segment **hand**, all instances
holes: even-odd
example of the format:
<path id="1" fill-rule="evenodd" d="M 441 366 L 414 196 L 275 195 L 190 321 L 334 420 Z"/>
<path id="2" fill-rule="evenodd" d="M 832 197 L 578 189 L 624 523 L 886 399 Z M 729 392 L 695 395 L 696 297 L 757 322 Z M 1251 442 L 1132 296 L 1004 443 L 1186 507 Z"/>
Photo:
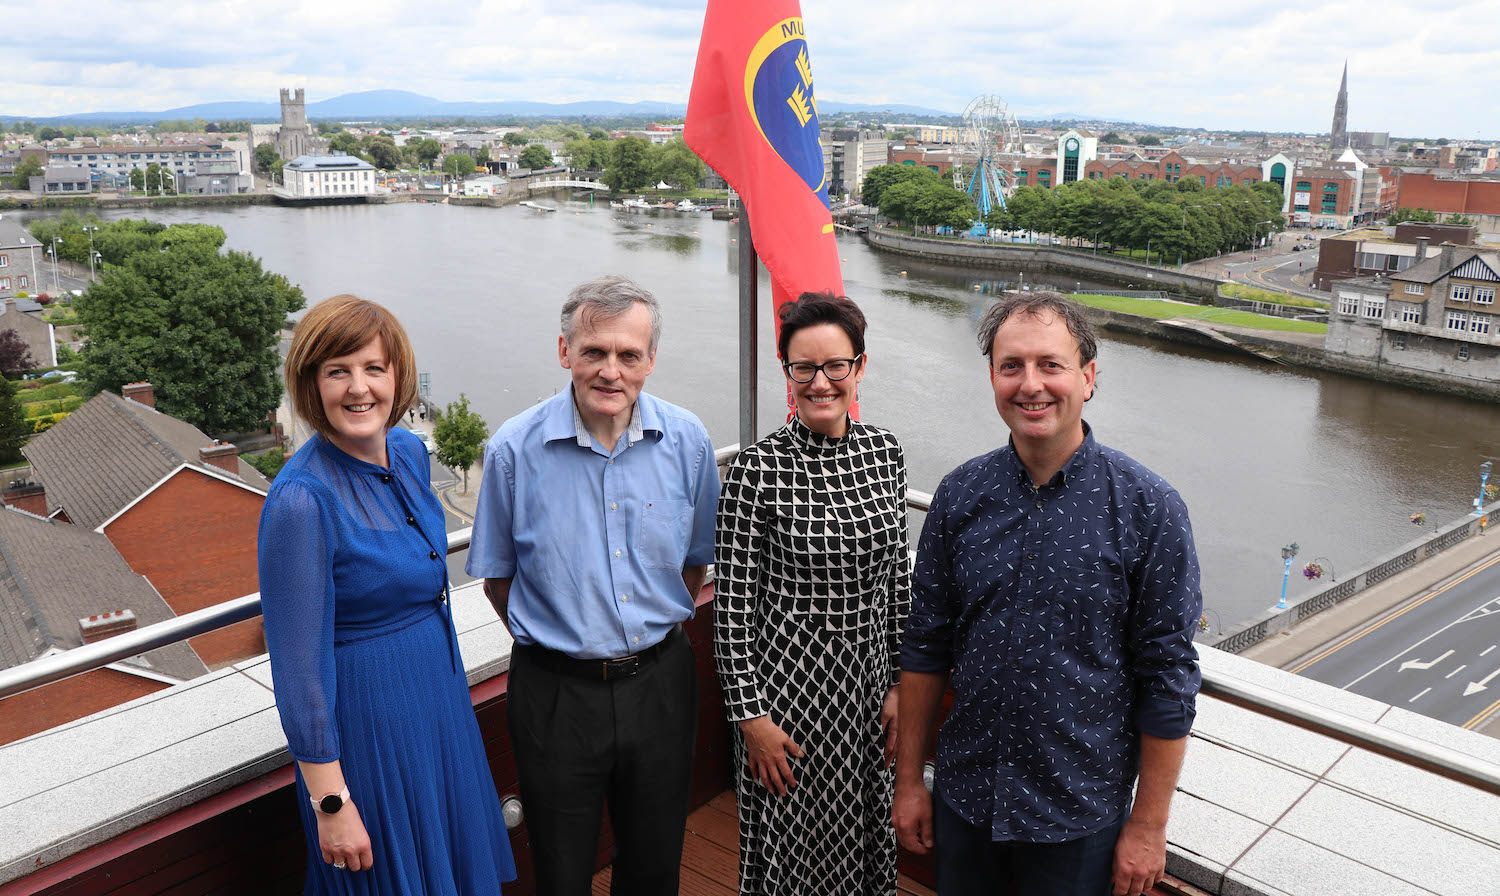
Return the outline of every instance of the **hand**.
<path id="1" fill-rule="evenodd" d="M 901 846 L 913 853 L 920 855 L 927 854 L 935 844 L 933 829 L 933 795 L 928 792 L 921 779 L 909 780 L 904 776 L 898 775 L 895 784 L 892 814 L 893 823 Z"/>
<path id="2" fill-rule="evenodd" d="M 753 779 L 776 795 L 783 796 L 796 784 L 788 757 L 802 758 L 804 754 L 800 746 L 766 716 L 739 722 L 745 740 L 747 759 Z"/>
<path id="3" fill-rule="evenodd" d="M 880 716 L 880 722 L 885 734 L 884 760 L 886 768 L 890 768 L 895 758 L 898 743 L 898 730 L 897 726 L 899 703 L 897 687 L 892 687 L 888 691 L 883 701 Z"/>
<path id="4" fill-rule="evenodd" d="M 354 872 L 370 868 L 373 863 L 372 849 L 369 837 L 356 808 L 352 802 L 347 802 L 339 812 L 329 815 L 315 809 L 314 813 L 317 820 L 319 844 L 323 860 L 330 865 L 344 864 L 347 871 Z"/>
<path id="5" fill-rule="evenodd" d="M 1165 825 L 1139 820 L 1133 815 L 1123 826 L 1114 850 L 1113 896 L 1137 896 L 1145 893 L 1163 878 L 1165 863 L 1165 848 L 1166 844 Z"/>

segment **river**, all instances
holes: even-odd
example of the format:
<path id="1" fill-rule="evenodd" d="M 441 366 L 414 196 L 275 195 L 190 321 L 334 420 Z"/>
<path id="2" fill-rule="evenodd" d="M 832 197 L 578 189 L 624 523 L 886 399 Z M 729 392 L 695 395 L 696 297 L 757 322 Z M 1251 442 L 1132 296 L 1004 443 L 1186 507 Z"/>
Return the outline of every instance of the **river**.
<path id="1" fill-rule="evenodd" d="M 1303 371 L 1110 334 L 1100 341 L 1098 390 L 1085 413 L 1099 440 L 1131 455 L 1176 485 L 1190 509 L 1203 567 L 1205 601 L 1215 628 L 1226 627 L 1274 603 L 1281 589 L 1281 545 L 1300 542 L 1291 588 L 1292 597 L 1330 582 L 1305 582 L 1299 571 L 1315 557 L 1333 574 L 1347 573 L 1421 533 L 1408 520 L 1417 511 L 1440 524 L 1461 517 L 1478 491 L 1478 465 L 1500 446 L 1500 407 L 1329 374 Z M 571 285 L 614 271 L 637 279 L 657 294 L 664 306 L 665 328 L 649 390 L 698 413 L 718 446 L 738 441 L 736 226 L 702 217 L 646 217 L 611 211 L 605 203 L 566 202 L 558 213 L 412 203 L 291 209 L 271 206 L 153 210 L 149 216 L 166 223 L 193 221 L 222 226 L 231 248 L 249 251 L 302 286 L 311 302 L 343 291 L 378 300 L 401 315 L 439 404 L 465 393 L 492 427 L 568 383 L 556 359 L 559 306 Z M 875 252 L 854 235 L 839 235 L 846 290 L 869 316 L 869 372 L 860 390 L 864 420 L 893 429 L 907 450 L 912 487 L 931 492 L 946 470 L 1006 440 L 973 336 L 978 312 L 1009 278 L 1001 272 L 941 267 Z M 773 356 L 768 278 L 763 277 L 762 433 L 781 418 L 784 390 Z M 1068 288 L 1088 280 L 1040 277 Z"/>

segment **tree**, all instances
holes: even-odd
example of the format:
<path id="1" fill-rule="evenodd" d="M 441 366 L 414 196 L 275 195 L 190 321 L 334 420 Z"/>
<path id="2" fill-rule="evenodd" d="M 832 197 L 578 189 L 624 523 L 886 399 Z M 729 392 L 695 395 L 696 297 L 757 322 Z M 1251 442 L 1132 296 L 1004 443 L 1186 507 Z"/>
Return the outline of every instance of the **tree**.
<path id="1" fill-rule="evenodd" d="M 329 147 L 333 153 L 352 155 L 356 154 L 361 149 L 360 139 L 347 131 L 343 131 L 334 135 L 330 138 Z"/>
<path id="2" fill-rule="evenodd" d="M 1450 140 L 1445 137 L 1444 138 L 1440 138 L 1435 142 L 1439 146 L 1447 146 L 1450 144 Z"/>
<path id="3" fill-rule="evenodd" d="M 570 167 L 575 170 L 603 170 L 608 163 L 611 142 L 606 138 L 581 138 L 568 141 L 564 146 L 563 153 L 568 156 Z"/>
<path id="4" fill-rule="evenodd" d="M 1450 215 L 1444 223 L 1456 226 L 1474 226 L 1474 221 L 1466 215 L 1461 213 Z"/>
<path id="5" fill-rule="evenodd" d="M 155 385 L 157 408 L 211 433 L 248 430 L 261 424 L 282 395 L 277 346 L 280 330 L 288 315 L 304 307 L 303 293 L 283 276 L 266 271 L 255 257 L 235 250 L 222 254 L 208 242 L 188 239 L 157 252 L 139 252 L 128 257 L 123 265 L 110 268 L 75 304 L 81 323 L 89 335 L 89 346 L 82 359 L 81 377 L 90 391 L 117 390 L 127 382 L 149 381 Z"/>
<path id="6" fill-rule="evenodd" d="M 17 388 L 15 383 L 7 379 L 0 379 L 0 463 L 10 464 L 22 461 L 21 449 L 32 433 L 31 422 L 25 418 L 24 409 L 16 398 Z"/>
<path id="7" fill-rule="evenodd" d="M 1404 222 L 1431 223 L 1437 223 L 1437 214 L 1425 208 L 1416 208 L 1400 207 L 1388 217 L 1387 224 L 1392 225 Z"/>
<path id="8" fill-rule="evenodd" d="M 869 206 L 882 207 L 882 193 L 892 185 L 918 179 L 938 180 L 938 176 L 927 167 L 911 165 L 882 165 L 872 169 L 866 177 L 861 190 L 862 203 Z"/>
<path id="9" fill-rule="evenodd" d="M 254 168 L 261 173 L 268 173 L 272 165 L 281 157 L 275 145 L 270 143 L 261 143 L 256 146 L 254 152 Z"/>
<path id="10" fill-rule="evenodd" d="M 489 145 L 484 143 L 473 156 L 476 165 L 487 169 L 492 160 Z M 550 163 L 550 152 L 549 154 L 549 165 Z"/>
<path id="11" fill-rule="evenodd" d="M 56 127 L 44 126 L 37 131 L 35 136 L 38 142 L 44 142 L 63 137 L 65 133 Z"/>
<path id="12" fill-rule="evenodd" d="M 1397 151 L 1403 153 L 1408 153 L 1412 152 L 1412 144 L 1408 143 L 1403 143 L 1398 146 Z"/>
<path id="13" fill-rule="evenodd" d="M 44 171 L 40 162 L 34 157 L 28 157 L 21 160 L 15 167 L 11 183 L 12 189 L 19 190 L 30 190 L 30 177 L 42 175 Z"/>
<path id="14" fill-rule="evenodd" d="M 365 156 L 373 165 L 382 170 L 394 170 L 400 167 L 402 155 L 400 148 L 396 146 L 394 138 L 388 135 L 368 135 L 362 138 L 361 145 Z"/>
<path id="15" fill-rule="evenodd" d="M 592 140 L 597 140 L 610 141 L 610 134 L 603 129 L 596 127 L 595 128 L 591 128 L 588 134 L 588 138 Z"/>
<path id="16" fill-rule="evenodd" d="M 667 183 L 680 190 L 694 190 L 702 180 L 706 172 L 706 166 L 686 144 L 682 138 L 678 138 L 660 147 L 656 152 L 654 174 L 656 180 Z"/>
<path id="17" fill-rule="evenodd" d="M 28 345 L 18 332 L 12 329 L 0 330 L 0 373 L 9 376 L 34 369 L 37 365 L 30 352 Z"/>
<path id="18" fill-rule="evenodd" d="M 1124 136 L 1112 131 L 1100 138 L 1100 142 L 1106 144 L 1120 144 L 1125 142 Z"/>
<path id="19" fill-rule="evenodd" d="M 544 146 L 540 144 L 530 144 L 521 153 L 518 160 L 520 167 L 528 169 L 538 169 L 550 167 L 553 163 L 552 153 Z"/>
<path id="20" fill-rule="evenodd" d="M 603 178 L 614 193 L 637 190 L 651 183 L 650 144 L 644 138 L 628 136 L 612 143 L 610 157 Z"/>
<path id="21" fill-rule="evenodd" d="M 475 162 L 469 155 L 460 153 L 447 156 L 442 164 L 442 170 L 459 178 L 465 177 L 476 169 Z"/>
<path id="22" fill-rule="evenodd" d="M 526 135 L 519 132 L 506 132 L 502 138 L 502 142 L 506 147 L 524 146 L 530 142 Z"/>
<path id="23" fill-rule="evenodd" d="M 138 190 L 143 190 L 145 182 L 145 175 L 143 170 L 139 168 L 134 168 L 130 171 L 129 178 L 129 182 L 132 188 Z"/>
<path id="24" fill-rule="evenodd" d="M 1154 135 L 1148 134 L 1137 138 L 1137 144 L 1143 146 L 1159 146 L 1163 144 L 1160 138 Z"/>
<path id="25" fill-rule="evenodd" d="M 433 435 L 436 446 L 436 457 L 441 464 L 455 471 L 461 471 L 463 478 L 463 493 L 468 494 L 468 470 L 481 458 L 483 447 L 488 437 L 487 425 L 478 413 L 471 411 L 466 394 L 461 393 L 459 400 L 448 404 L 446 410 L 436 414 Z"/>
<path id="26" fill-rule="evenodd" d="M 408 142 L 407 147 L 415 156 L 418 164 L 423 167 L 431 167 L 442 151 L 441 145 L 437 140 L 430 138 L 420 138 Z"/>

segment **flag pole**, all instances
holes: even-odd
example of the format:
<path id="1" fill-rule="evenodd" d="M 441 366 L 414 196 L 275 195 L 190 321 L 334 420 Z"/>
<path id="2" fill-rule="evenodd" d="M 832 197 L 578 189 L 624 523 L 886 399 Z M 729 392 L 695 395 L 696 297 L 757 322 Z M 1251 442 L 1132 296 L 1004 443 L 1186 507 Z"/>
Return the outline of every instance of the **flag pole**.
<path id="1" fill-rule="evenodd" d="M 741 194 L 738 237 L 739 315 L 740 345 L 739 371 L 740 385 L 740 416 L 739 443 L 742 452 L 757 440 L 758 383 L 758 259 L 753 243 L 748 209 Z"/>

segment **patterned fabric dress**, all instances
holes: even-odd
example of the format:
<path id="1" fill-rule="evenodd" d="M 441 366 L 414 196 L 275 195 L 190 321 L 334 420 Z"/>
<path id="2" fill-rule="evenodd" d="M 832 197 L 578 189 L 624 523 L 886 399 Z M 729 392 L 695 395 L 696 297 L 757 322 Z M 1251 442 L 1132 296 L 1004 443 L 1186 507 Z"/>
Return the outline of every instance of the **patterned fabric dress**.
<path id="1" fill-rule="evenodd" d="M 778 797 L 751 778 L 743 738 L 735 725 L 740 851 L 740 893 L 761 896 L 887 896 L 896 890 L 896 843 L 890 819 L 893 778 L 884 765 L 880 709 L 894 681 L 901 630 L 909 605 L 908 541 L 905 532 L 906 472 L 901 448 L 889 432 L 853 421 L 845 438 L 827 439 L 793 418 L 786 426 L 742 452 L 727 472 L 719 505 L 715 563 L 715 661 L 731 723 L 767 715 L 804 749 L 804 758 L 791 760 L 796 787 Z"/>

